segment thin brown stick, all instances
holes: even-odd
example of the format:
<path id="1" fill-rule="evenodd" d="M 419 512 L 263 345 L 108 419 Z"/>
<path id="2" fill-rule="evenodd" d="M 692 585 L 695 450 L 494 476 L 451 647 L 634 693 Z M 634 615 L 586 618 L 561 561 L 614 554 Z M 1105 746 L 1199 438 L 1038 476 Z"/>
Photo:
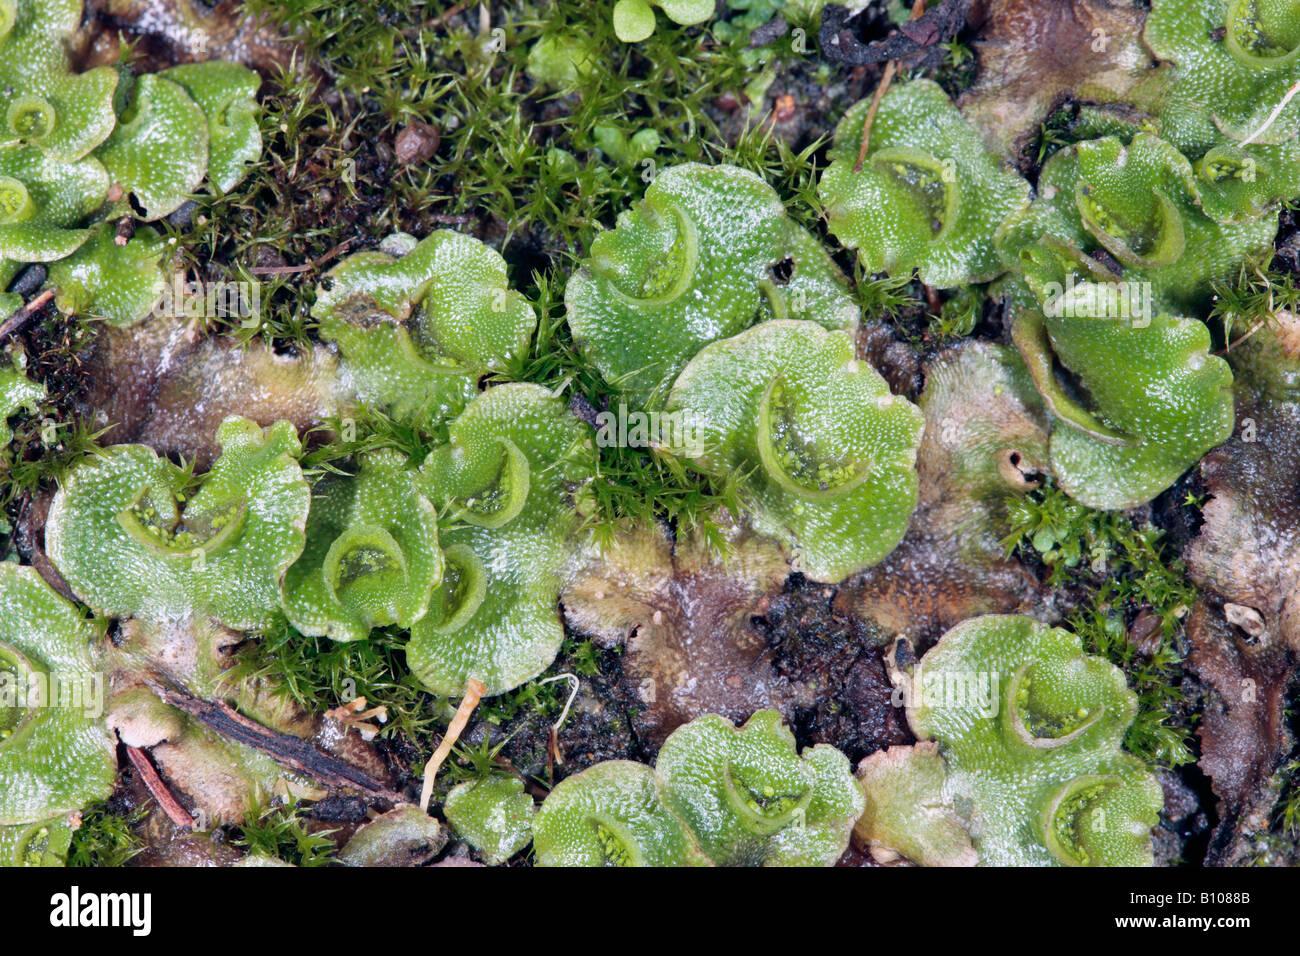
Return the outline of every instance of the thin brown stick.
<path id="1" fill-rule="evenodd" d="M 886 65 L 881 78 L 874 92 L 864 121 L 860 146 L 854 169 L 855 173 L 860 172 L 864 164 L 870 145 L 872 129 L 880 103 L 893 81 L 898 69 L 896 60 L 890 60 Z M 910 13 L 909 20 L 914 21 L 924 14 L 927 0 L 916 0 Z"/>
<path id="2" fill-rule="evenodd" d="M 425 767 L 420 806 L 427 812 L 431 801 L 433 788 L 437 773 L 466 727 L 473 712 L 486 690 L 486 686 L 477 679 L 470 678 L 467 683 L 466 692 L 441 742 Z"/>
<path id="3" fill-rule="evenodd" d="M 0 327 L 0 342 L 2 342 L 25 325 L 40 309 L 54 298 L 57 290 L 47 289 L 10 315 Z"/>
<path id="4" fill-rule="evenodd" d="M 125 750 L 130 761 L 140 775 L 142 782 L 151 795 L 175 825 L 186 830 L 192 830 L 194 826 L 194 819 L 177 800 L 168 788 L 144 750 L 136 747 L 127 746 Z"/>
<path id="5" fill-rule="evenodd" d="M 433 31 L 461 12 L 469 5 L 468 0 L 462 0 L 436 17 L 416 27 L 408 28 L 404 31 L 404 35 L 409 37 L 417 35 L 424 31 Z"/>
<path id="6" fill-rule="evenodd" d="M 291 266 L 273 266 L 253 267 L 248 270 L 249 274 L 256 276 L 285 275 L 299 274 L 311 271 L 336 257 L 348 248 L 354 240 L 351 236 L 321 256 L 307 263 Z"/>
<path id="7" fill-rule="evenodd" d="M 181 710 L 224 737 L 262 752 L 282 766 L 316 780 L 328 789 L 335 790 L 344 789 L 356 791 L 394 803 L 404 802 L 404 798 L 365 771 L 320 749 L 308 740 L 275 731 L 239 713 L 223 702 L 201 699 L 157 674 L 147 682 L 151 690 L 165 702 Z"/>

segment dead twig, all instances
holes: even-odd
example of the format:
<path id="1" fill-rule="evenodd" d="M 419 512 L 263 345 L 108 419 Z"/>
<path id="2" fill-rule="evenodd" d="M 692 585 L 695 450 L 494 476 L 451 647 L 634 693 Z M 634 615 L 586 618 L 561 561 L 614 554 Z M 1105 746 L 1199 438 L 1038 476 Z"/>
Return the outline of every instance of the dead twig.
<path id="1" fill-rule="evenodd" d="M 444 735 L 443 739 L 426 765 L 424 775 L 420 804 L 421 809 L 427 812 L 431 801 L 433 788 L 437 773 L 466 727 L 473 712 L 486 690 L 486 686 L 479 680 L 470 677 L 467 683 L 466 692 Z"/>
<path id="2" fill-rule="evenodd" d="M 4 341 L 25 326 L 37 312 L 53 299 L 56 293 L 55 289 L 47 289 L 10 315 L 0 327 L 0 342 Z"/>
<path id="3" fill-rule="evenodd" d="M 151 795 L 175 825 L 186 830 L 194 829 L 194 819 L 177 800 L 165 784 L 146 752 L 141 748 L 126 746 L 125 750 L 130 761 L 140 775 L 142 782 Z"/>
<path id="4" fill-rule="evenodd" d="M 253 267 L 248 270 L 249 274 L 256 276 L 289 275 L 305 273 L 314 270 L 323 264 L 333 259 L 346 250 L 354 242 L 354 237 L 350 237 L 318 258 L 304 264 L 292 266 L 271 266 Z"/>
<path id="5" fill-rule="evenodd" d="M 257 750 L 288 769 L 311 777 L 328 789 L 335 790 L 344 789 L 358 791 L 395 804 L 405 802 L 404 798 L 365 771 L 320 749 L 308 740 L 275 731 L 239 713 L 224 702 L 201 699 L 156 673 L 146 683 L 160 699 L 186 713 L 222 736 Z"/>
<path id="6" fill-rule="evenodd" d="M 891 85 L 898 69 L 897 60 L 891 59 L 886 64 L 881 79 L 874 92 L 864 121 L 859 152 L 853 171 L 856 173 L 861 171 L 870 146 L 872 129 L 881 100 Z M 914 21 L 924 14 L 927 0 L 915 0 L 908 20 Z"/>

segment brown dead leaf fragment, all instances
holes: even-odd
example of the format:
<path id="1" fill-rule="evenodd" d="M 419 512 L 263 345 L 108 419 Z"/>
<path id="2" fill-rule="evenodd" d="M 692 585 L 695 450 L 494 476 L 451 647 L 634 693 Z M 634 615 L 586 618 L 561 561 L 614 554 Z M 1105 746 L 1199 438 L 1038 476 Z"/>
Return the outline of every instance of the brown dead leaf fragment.
<path id="1" fill-rule="evenodd" d="M 835 607 L 871 622 L 887 635 L 906 635 L 921 649 L 958 622 L 979 614 L 1024 612 L 1040 607 L 1047 598 L 1033 573 L 1002 551 L 1000 520 L 1007 498 L 1035 488 L 1038 475 L 1046 470 L 1047 436 L 1041 403 L 1019 356 L 1003 347 L 972 340 L 941 352 L 926 367 L 926 386 L 920 400 L 926 423 L 918 458 L 920 502 L 907 534 L 896 550 L 880 564 L 842 584 Z"/>
<path id="2" fill-rule="evenodd" d="M 773 669 L 772 653 L 749 621 L 782 586 L 789 569 L 776 544 L 738 532 L 726 562 L 718 560 L 702 545 L 683 541 L 673 546 L 658 527 L 636 527 L 616 537 L 604 554 L 596 557 L 562 596 L 567 623 L 605 647 L 626 644 L 622 667 L 641 704 L 636 719 L 636 734 L 658 746 L 677 727 L 703 713 L 717 713 L 733 720 L 745 720 L 756 710 L 773 705 L 788 693 Z"/>
<path id="3" fill-rule="evenodd" d="M 988 145 L 1005 157 L 1016 160 L 1051 112 L 1068 100 L 1105 104 L 1122 101 L 1152 64 L 1140 40 L 1146 13 L 1132 4 L 1102 0 L 988 0 L 983 28 L 974 43 L 980 68 L 974 86 L 964 94 L 959 104 L 966 117 L 982 132 Z"/>
<path id="4" fill-rule="evenodd" d="M 345 387 L 339 377 L 336 356 L 321 345 L 297 355 L 279 355 L 258 339 L 246 346 L 226 337 L 204 337 L 192 324 L 154 319 L 128 329 L 103 328 L 88 361 L 89 392 L 79 400 L 78 413 L 97 428 L 114 426 L 103 438 L 109 444 L 136 442 L 147 444 L 160 453 L 196 459 L 199 470 L 206 469 L 219 450 L 214 443 L 217 426 L 228 415 L 241 415 L 267 426 L 279 420 L 290 420 L 302 433 L 345 411 Z"/>

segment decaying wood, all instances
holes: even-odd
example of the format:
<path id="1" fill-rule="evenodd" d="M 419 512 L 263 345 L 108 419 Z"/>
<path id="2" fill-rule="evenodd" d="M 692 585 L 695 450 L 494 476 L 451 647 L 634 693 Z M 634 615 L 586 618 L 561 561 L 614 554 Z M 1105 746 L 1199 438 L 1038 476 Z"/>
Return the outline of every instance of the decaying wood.
<path id="1" fill-rule="evenodd" d="M 404 798 L 391 790 L 382 782 L 359 768 L 325 752 L 307 740 L 275 731 L 239 713 L 224 702 L 198 698 L 183 688 L 156 674 L 144 682 L 164 702 L 184 712 L 210 729 L 226 738 L 262 752 L 285 768 L 312 778 L 328 789 L 359 791 L 369 796 L 395 803 L 404 802 Z"/>

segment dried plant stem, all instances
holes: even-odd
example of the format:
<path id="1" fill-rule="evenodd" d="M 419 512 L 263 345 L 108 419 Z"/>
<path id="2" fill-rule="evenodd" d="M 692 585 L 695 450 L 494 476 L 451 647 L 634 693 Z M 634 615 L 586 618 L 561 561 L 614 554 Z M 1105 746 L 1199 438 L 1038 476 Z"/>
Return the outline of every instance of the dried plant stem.
<path id="1" fill-rule="evenodd" d="M 467 683 L 466 692 L 441 742 L 426 765 L 420 803 L 421 808 L 427 812 L 431 801 L 433 788 L 437 773 L 468 724 L 469 719 L 486 690 L 486 686 L 477 679 L 471 678 Z"/>
<path id="2" fill-rule="evenodd" d="M 875 90 L 864 121 L 860 146 L 854 169 L 855 173 L 860 172 L 864 164 L 870 145 L 872 129 L 880 103 L 895 78 L 898 69 L 896 60 L 890 60 L 886 65 L 880 81 Z M 909 19 L 914 21 L 924 14 L 927 0 L 916 0 L 912 8 Z"/>
<path id="3" fill-rule="evenodd" d="M 125 750 L 130 761 L 140 775 L 142 782 L 151 795 L 175 825 L 185 830 L 193 830 L 195 821 L 169 790 L 144 750 L 136 747 L 127 746 Z"/>

